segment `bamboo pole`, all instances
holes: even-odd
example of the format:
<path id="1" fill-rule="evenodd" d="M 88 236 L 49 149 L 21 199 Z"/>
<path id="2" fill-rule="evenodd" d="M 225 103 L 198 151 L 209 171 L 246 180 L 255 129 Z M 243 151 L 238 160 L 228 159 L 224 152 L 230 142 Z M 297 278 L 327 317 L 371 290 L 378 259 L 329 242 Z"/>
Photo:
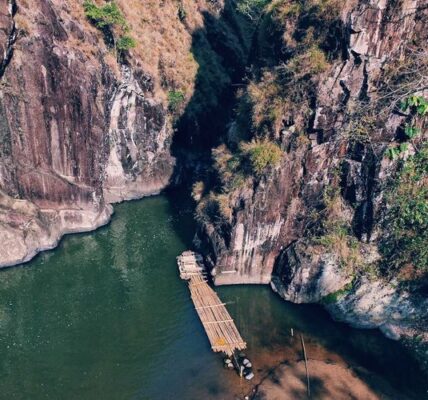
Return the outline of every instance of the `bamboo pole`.
<path id="1" fill-rule="evenodd" d="M 300 333 L 301 342 L 303 351 L 305 366 L 306 371 L 307 387 L 307 391 L 308 397 L 309 399 L 311 395 L 310 392 L 310 381 L 308 367 L 307 362 L 307 358 L 305 346 L 303 337 Z"/>

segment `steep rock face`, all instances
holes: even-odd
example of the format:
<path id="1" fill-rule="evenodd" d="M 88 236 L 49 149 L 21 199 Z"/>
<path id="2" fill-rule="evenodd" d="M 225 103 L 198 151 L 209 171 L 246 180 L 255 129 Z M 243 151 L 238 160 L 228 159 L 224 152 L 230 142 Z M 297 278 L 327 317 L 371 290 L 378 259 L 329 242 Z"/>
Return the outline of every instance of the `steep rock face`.
<path id="1" fill-rule="evenodd" d="M 182 116 L 184 156 L 195 139 L 211 136 L 210 141 L 216 141 L 217 129 L 208 121 L 219 112 L 222 100 L 230 98 L 231 79 L 241 74 L 249 44 L 245 29 L 249 22 L 237 13 L 235 1 L 183 0 L 115 1 L 125 21 L 126 28 L 122 27 L 135 41 L 136 47 L 119 55 L 114 46 L 112 38 L 121 34 L 120 28 L 98 29 L 86 17 L 82 1 L 42 0 L 35 3 L 27 0 L 2 0 L 0 7 L 0 240 L 7 245 L 0 248 L 0 267 L 12 265 L 28 260 L 40 250 L 54 247 L 64 233 L 90 230 L 106 223 L 113 211 L 111 203 L 158 193 L 169 184 L 174 171 L 178 177 L 176 161 L 172 155 L 174 124 Z M 101 0 L 93 2 L 99 7 L 106 3 Z M 217 124 L 222 128 L 224 118 Z"/>
<path id="2" fill-rule="evenodd" d="M 28 8 L 11 2 L 2 2 L 1 19 L 1 44 L 4 56 L 2 64 L 2 86 L 0 103 L 1 123 L 0 193 L 1 199 L 1 242 L 7 244 L 0 249 L 0 266 L 11 265 L 28 260 L 39 250 L 53 247 L 64 233 L 91 230 L 107 222 L 113 211 L 109 203 L 156 193 L 167 185 L 175 163 L 168 150 L 172 133 L 163 103 L 154 97 L 152 80 L 134 63 L 124 63 L 117 74 L 105 63 L 99 37 L 81 21 L 76 21 L 63 2 L 40 1 Z"/>
<path id="3" fill-rule="evenodd" d="M 341 196 L 335 211 L 337 217 L 351 225 L 353 233 L 358 240 L 357 246 L 361 265 L 375 263 L 379 257 L 378 249 L 379 239 L 383 235 L 385 213 L 384 190 L 397 165 L 384 155 L 385 149 L 395 140 L 406 116 L 385 107 L 384 115 L 370 115 L 370 110 L 381 97 L 379 83 L 395 60 L 406 60 L 406 49 L 412 46 L 414 34 L 427 43 L 423 25 L 427 17 L 427 8 L 425 2 L 414 0 L 390 1 L 351 2 L 342 8 L 340 16 L 343 25 L 342 58 L 332 63 L 315 83 L 315 96 L 311 100 L 312 117 L 305 129 L 308 133 L 299 146 L 295 143 L 301 138 L 298 112 L 284 119 L 277 139 L 285 153 L 281 165 L 244 188 L 235 189 L 228 199 L 228 207 L 232 208 L 226 226 L 203 222 L 199 237 L 213 267 L 212 273 L 216 284 L 265 283 L 272 281 L 272 286 L 286 299 L 297 303 L 319 302 L 328 295 L 337 293 L 334 304 L 327 306 L 335 317 L 361 327 L 380 327 L 392 337 L 397 338 L 401 333 L 412 336 L 426 332 L 428 324 L 428 311 L 426 297 L 414 290 L 399 288 L 396 282 L 385 282 L 376 278 L 369 279 L 343 266 L 341 249 L 322 246 L 315 239 L 317 222 L 325 205 L 325 194 L 331 186 L 337 187 Z M 426 76 L 419 82 L 420 94 L 426 94 Z M 358 135 L 361 130 L 370 131 L 369 139 L 359 140 Z M 356 120 L 349 117 L 358 113 L 362 113 Z M 365 104 L 364 108 L 358 108 L 361 103 Z M 411 145 L 407 155 L 413 151 Z"/>

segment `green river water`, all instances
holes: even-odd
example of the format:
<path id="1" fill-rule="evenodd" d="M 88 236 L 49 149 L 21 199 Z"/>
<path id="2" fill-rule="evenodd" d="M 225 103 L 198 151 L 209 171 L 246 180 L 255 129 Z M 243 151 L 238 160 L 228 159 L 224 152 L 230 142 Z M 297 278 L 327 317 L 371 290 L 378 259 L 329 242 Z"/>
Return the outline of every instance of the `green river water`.
<path id="1" fill-rule="evenodd" d="M 55 250 L 43 253 L 26 265 L 0 271 L 0 399 L 109 400 L 133 399 L 150 400 L 166 400 L 233 399 L 235 394 L 244 394 L 249 388 L 235 373 L 223 369 L 221 357 L 211 352 L 208 341 L 192 305 L 186 283 L 178 278 L 175 257 L 190 246 L 194 230 L 191 207 L 176 194 L 159 196 L 118 205 L 111 224 L 92 233 L 67 236 Z M 249 347 L 248 354 L 258 369 L 257 378 L 279 361 L 301 359 L 298 343 L 290 334 L 290 329 L 303 334 L 306 339 L 309 356 L 344 361 L 361 372 L 370 386 L 375 376 L 397 390 L 420 400 L 426 391 L 425 383 L 415 363 L 398 343 L 386 339 L 377 331 L 356 330 L 334 322 L 319 306 L 298 306 L 283 301 L 264 286 L 218 287 L 220 298 L 231 303 L 228 307 Z"/>

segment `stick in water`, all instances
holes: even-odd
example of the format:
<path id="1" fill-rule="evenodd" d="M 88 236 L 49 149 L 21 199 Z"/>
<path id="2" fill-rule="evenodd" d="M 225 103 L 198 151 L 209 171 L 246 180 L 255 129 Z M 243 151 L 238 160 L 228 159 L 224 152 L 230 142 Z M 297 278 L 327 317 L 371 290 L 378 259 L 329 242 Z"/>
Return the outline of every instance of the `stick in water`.
<path id="1" fill-rule="evenodd" d="M 307 362 L 307 358 L 305 346 L 303 336 L 300 334 L 301 341 L 303 352 L 305 364 L 306 373 L 307 383 L 307 388 L 308 398 L 310 398 L 310 382 L 308 368 Z"/>

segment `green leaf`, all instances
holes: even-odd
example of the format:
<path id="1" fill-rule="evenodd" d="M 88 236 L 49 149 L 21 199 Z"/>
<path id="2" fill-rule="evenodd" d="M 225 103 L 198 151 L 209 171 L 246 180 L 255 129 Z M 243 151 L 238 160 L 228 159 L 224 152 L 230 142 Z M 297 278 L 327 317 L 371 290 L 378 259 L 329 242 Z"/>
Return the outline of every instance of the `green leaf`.
<path id="1" fill-rule="evenodd" d="M 407 110 L 408 106 L 408 104 L 407 99 L 405 99 L 401 101 L 400 104 L 400 108 L 404 113 Z"/>
<path id="2" fill-rule="evenodd" d="M 407 137 L 407 138 L 412 139 L 421 133 L 421 130 L 415 127 L 408 125 L 406 125 L 404 130 Z"/>

